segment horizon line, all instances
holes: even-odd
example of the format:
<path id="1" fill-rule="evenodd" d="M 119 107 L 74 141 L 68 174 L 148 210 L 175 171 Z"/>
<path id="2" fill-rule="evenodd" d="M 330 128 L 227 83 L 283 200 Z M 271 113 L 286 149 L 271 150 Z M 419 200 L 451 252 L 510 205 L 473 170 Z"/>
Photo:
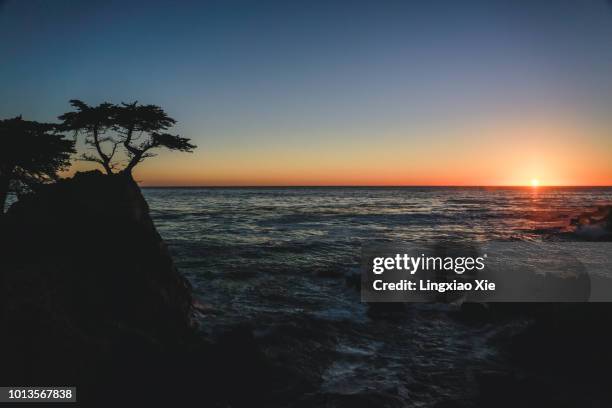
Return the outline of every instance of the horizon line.
<path id="1" fill-rule="evenodd" d="M 537 186 L 527 185 L 139 185 L 142 188 L 527 188 L 534 189 L 562 187 L 565 188 L 612 188 L 612 185 L 541 185 Z"/>

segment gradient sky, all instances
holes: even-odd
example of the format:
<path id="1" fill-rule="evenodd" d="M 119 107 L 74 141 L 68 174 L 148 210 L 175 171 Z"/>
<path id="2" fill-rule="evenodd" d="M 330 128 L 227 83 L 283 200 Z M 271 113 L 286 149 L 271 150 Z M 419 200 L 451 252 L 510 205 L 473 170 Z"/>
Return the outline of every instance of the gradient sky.
<path id="1" fill-rule="evenodd" d="M 0 1 L 0 118 L 22 114 L 28 119 L 51 121 L 69 109 L 68 100 L 76 97 L 90 103 L 131 101 L 158 104 L 179 121 L 174 130 L 200 146 L 194 154 L 165 153 L 140 165 L 135 177 L 145 185 L 519 185 L 538 179 L 541 184 L 584 185 L 612 185 L 612 8 L 605 0 L 497 1 L 233 1 L 198 2 L 154 1 Z"/>

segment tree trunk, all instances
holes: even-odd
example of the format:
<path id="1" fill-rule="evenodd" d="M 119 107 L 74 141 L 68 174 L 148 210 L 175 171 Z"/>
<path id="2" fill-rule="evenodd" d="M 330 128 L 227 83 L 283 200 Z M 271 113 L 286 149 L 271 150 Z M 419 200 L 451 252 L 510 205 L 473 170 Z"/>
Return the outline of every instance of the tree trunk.
<path id="1" fill-rule="evenodd" d="M 142 157 L 145 152 L 144 150 L 139 150 L 133 149 L 135 153 L 134 154 L 134 155 L 130 161 L 127 165 L 124 170 L 124 173 L 130 176 L 131 177 L 132 176 L 132 172 L 135 166 L 141 161 Z"/>
<path id="2" fill-rule="evenodd" d="M 121 172 L 125 175 L 133 179 L 132 171 L 134 166 L 131 166 L 129 165 Z"/>
<path id="3" fill-rule="evenodd" d="M 8 198 L 9 183 L 9 179 L 6 177 L 0 176 L 0 215 L 1 217 L 4 213 L 4 209 L 6 204 L 7 196 Z"/>
<path id="4" fill-rule="evenodd" d="M 113 174 L 112 169 L 110 166 L 110 160 L 108 156 L 103 152 L 99 142 L 98 131 L 97 127 L 94 127 L 93 132 L 93 137 L 94 145 L 101 159 L 101 163 L 103 166 L 108 175 L 112 175 Z"/>
<path id="5" fill-rule="evenodd" d="M 112 175 L 113 173 L 112 169 L 109 165 L 108 162 L 105 161 L 102 163 L 104 168 L 108 175 Z"/>

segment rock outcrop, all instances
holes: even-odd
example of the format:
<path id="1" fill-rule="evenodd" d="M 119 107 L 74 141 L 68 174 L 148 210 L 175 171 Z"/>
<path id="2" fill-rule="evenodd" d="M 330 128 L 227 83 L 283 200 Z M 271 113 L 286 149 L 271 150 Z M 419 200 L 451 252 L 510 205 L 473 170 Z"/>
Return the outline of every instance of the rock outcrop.
<path id="1" fill-rule="evenodd" d="M 3 353 L 0 368 L 0 383 L 4 385 L 61 385 L 77 387 L 77 398 L 82 406 L 195 406 L 224 407 L 279 406 L 296 393 L 307 376 L 271 361 L 265 355 L 250 328 L 237 327 L 213 340 L 205 338 L 193 323 L 191 286 L 175 267 L 165 244 L 157 232 L 149 215 L 148 205 L 133 179 L 121 175 L 107 176 L 98 172 L 78 173 L 74 178 L 61 181 L 15 203 L 0 220 L 0 349 Z"/>
<path id="2" fill-rule="evenodd" d="M 91 384 L 107 385 L 127 373 L 143 374 L 141 357 L 181 349 L 197 341 L 192 323 L 192 306 L 190 285 L 174 266 L 165 244 L 156 231 L 148 212 L 148 206 L 135 182 L 126 176 L 105 176 L 97 172 L 77 174 L 74 178 L 59 182 L 15 203 L 0 220 L 0 286 L 2 335 L 0 341 L 4 353 L 0 377 L 3 384 L 72 384 L 84 387 L 78 397 L 87 399 L 87 393 L 101 393 Z"/>
<path id="3" fill-rule="evenodd" d="M 589 240 L 605 241 L 612 240 L 612 205 L 607 205 L 605 206 L 600 206 L 594 211 L 585 213 L 571 220 L 571 224 L 574 228 L 574 233 L 579 237 Z"/>

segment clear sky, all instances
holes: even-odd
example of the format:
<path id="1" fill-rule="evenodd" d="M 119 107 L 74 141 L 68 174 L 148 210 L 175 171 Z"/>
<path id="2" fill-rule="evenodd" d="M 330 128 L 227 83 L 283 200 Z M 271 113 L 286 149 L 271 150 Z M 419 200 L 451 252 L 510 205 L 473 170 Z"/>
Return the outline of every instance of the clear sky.
<path id="1" fill-rule="evenodd" d="M 200 146 L 194 154 L 165 153 L 142 164 L 135 176 L 145 185 L 489 185 L 526 184 L 537 178 L 541 184 L 588 185 L 612 185 L 612 6 L 604 0 L 408 1 L 213 1 L 209 2 L 147 1 L 0 1 L 0 118 L 23 114 L 26 119 L 50 121 L 69 109 L 68 100 L 76 97 L 89 103 L 135 101 L 160 105 L 180 123 L 173 129 Z"/>

